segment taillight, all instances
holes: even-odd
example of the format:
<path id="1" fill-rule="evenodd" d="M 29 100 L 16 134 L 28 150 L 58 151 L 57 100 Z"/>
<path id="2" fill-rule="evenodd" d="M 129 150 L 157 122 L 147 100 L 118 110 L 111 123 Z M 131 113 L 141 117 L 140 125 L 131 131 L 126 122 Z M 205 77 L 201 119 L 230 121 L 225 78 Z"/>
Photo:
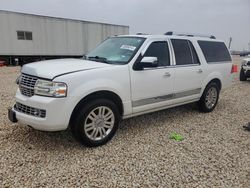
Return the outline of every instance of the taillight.
<path id="1" fill-rule="evenodd" d="M 231 69 L 231 73 L 237 73 L 238 71 L 238 66 L 233 64 Z"/>

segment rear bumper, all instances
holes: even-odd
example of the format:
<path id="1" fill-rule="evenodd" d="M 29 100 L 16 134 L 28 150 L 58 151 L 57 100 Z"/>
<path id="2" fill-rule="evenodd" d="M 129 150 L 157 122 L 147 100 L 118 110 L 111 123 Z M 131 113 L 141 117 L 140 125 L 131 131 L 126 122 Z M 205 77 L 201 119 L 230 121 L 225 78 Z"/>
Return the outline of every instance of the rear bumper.
<path id="1" fill-rule="evenodd" d="M 247 77 L 250 77 L 250 66 L 242 66 L 242 68 L 244 72 Z"/>
<path id="2" fill-rule="evenodd" d="M 20 103 L 29 107 L 46 110 L 46 116 L 42 118 L 43 117 L 39 117 L 32 115 L 28 114 L 18 111 L 13 107 L 13 108 L 9 110 L 9 117 L 10 121 L 15 122 L 17 122 L 24 125 L 28 125 L 35 129 L 45 131 L 59 131 L 67 129 L 72 111 L 72 109 L 68 107 L 66 102 L 70 99 L 69 98 L 65 99 L 66 98 L 53 98 L 38 96 L 27 97 L 22 95 L 18 89 L 16 96 L 16 102 Z"/>

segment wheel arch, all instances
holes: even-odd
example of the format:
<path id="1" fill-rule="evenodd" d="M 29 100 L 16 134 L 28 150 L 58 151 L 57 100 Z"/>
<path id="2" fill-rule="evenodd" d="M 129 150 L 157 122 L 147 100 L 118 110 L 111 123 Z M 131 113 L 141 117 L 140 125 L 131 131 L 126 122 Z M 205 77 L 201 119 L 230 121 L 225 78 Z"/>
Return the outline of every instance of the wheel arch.
<path id="1" fill-rule="evenodd" d="M 74 108 L 71 114 L 70 120 L 70 124 L 71 124 L 75 116 L 77 111 L 79 111 L 79 110 L 82 106 L 88 102 L 89 102 L 95 99 L 102 98 L 110 100 L 116 104 L 120 113 L 120 114 L 122 117 L 124 113 L 124 109 L 123 105 L 122 100 L 119 95 L 111 91 L 106 90 L 102 90 L 100 91 L 96 91 L 92 93 L 89 94 L 81 99 Z"/>
<path id="2" fill-rule="evenodd" d="M 222 88 L 222 83 L 220 79 L 219 78 L 215 78 L 213 79 L 207 83 L 206 88 L 207 86 L 208 85 L 213 82 L 217 84 L 219 88 L 220 91 Z"/>
<path id="3" fill-rule="evenodd" d="M 220 90 L 222 89 L 222 84 L 220 79 L 218 78 L 214 78 L 212 79 L 206 84 L 202 93 L 202 95 L 199 101 L 198 102 L 198 106 L 200 111 L 205 112 L 205 113 L 213 111 L 214 108 L 216 107 L 219 97 Z M 215 83 L 218 87 L 219 91 L 218 90 L 216 101 L 213 102 L 214 106 L 209 107 L 208 105 L 207 107 L 206 100 L 207 93 L 209 90 L 209 86 L 211 83 Z"/>
<path id="4" fill-rule="evenodd" d="M 225 79 L 224 79 L 222 74 L 220 72 L 216 71 L 214 72 L 213 72 L 206 76 L 206 77 L 202 83 L 202 93 L 203 93 L 205 89 L 210 83 L 215 82 L 217 84 L 218 84 L 220 90 L 224 87 L 223 83 L 225 82 Z"/>

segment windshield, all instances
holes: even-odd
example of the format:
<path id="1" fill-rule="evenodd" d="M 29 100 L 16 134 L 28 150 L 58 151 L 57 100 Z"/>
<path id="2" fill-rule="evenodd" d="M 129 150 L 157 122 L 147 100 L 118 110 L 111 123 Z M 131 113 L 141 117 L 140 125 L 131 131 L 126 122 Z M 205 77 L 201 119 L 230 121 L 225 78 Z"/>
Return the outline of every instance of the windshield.
<path id="1" fill-rule="evenodd" d="M 86 59 L 90 60 L 103 62 L 113 64 L 125 64 L 129 62 L 133 57 L 140 47 L 145 40 L 144 38 L 136 37 L 114 37 L 106 40 L 89 53 L 87 54 Z"/>

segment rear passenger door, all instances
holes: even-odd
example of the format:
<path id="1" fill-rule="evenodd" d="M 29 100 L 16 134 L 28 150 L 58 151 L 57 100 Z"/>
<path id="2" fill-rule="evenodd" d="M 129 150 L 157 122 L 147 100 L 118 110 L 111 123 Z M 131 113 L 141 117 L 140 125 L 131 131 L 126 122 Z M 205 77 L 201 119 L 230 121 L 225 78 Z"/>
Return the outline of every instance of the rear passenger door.
<path id="1" fill-rule="evenodd" d="M 171 39 L 171 41 L 174 53 L 174 67 L 175 71 L 174 92 L 174 97 L 175 103 L 177 102 L 181 102 L 190 101 L 197 98 L 197 99 L 200 97 L 202 81 L 203 80 L 205 76 L 204 75 L 203 69 L 195 49 L 191 41 L 182 39 Z"/>

